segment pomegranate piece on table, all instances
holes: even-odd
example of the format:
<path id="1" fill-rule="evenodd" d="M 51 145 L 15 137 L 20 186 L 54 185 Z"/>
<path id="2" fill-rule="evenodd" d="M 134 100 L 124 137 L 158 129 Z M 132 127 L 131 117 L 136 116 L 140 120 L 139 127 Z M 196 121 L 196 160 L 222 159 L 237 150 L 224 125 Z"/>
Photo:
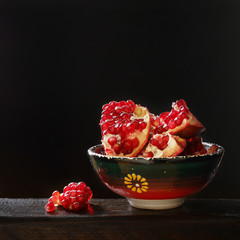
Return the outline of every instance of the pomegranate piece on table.
<path id="1" fill-rule="evenodd" d="M 162 113 L 158 118 L 159 118 L 160 125 L 152 127 L 154 133 L 161 133 L 159 134 L 166 132 L 188 139 L 193 137 L 201 133 L 205 130 L 205 128 L 197 118 L 192 114 L 187 106 L 186 102 L 182 99 L 172 103 L 172 109 L 169 113 L 167 112 Z"/>
<path id="2" fill-rule="evenodd" d="M 60 194 L 58 191 L 54 191 L 48 201 L 48 202 L 45 207 L 46 212 L 53 212 L 57 206 L 63 205 L 62 206 L 62 207 L 69 210 L 78 211 L 86 207 L 88 204 L 93 195 L 91 190 L 84 182 L 80 182 L 78 183 L 72 182 L 65 186 L 63 190 L 63 193 Z"/>
<path id="3" fill-rule="evenodd" d="M 155 134 L 149 141 L 148 145 L 144 149 L 139 155 L 145 158 L 150 158 L 171 157 L 179 155 L 184 149 L 187 145 L 186 140 L 178 136 L 173 135 L 169 134 Z"/>
<path id="4" fill-rule="evenodd" d="M 100 123 L 102 132 L 102 143 L 105 150 L 106 155 L 113 156 L 120 156 L 133 157 L 137 156 L 148 140 L 150 129 L 150 115 L 148 109 L 139 105 L 136 105 L 132 100 L 118 102 L 114 101 L 104 105 L 102 109 L 102 114 Z"/>

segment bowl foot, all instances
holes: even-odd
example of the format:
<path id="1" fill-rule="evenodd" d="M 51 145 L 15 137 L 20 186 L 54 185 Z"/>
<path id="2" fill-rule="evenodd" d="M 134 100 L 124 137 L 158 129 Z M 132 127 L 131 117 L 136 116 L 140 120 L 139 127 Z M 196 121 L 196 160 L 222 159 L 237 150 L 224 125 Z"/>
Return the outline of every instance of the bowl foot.
<path id="1" fill-rule="evenodd" d="M 182 205 L 183 204 L 185 199 L 184 198 L 168 199 L 153 200 L 145 199 L 139 199 L 127 198 L 131 206 L 138 208 L 144 209 L 159 210 L 169 209 L 176 208 Z"/>

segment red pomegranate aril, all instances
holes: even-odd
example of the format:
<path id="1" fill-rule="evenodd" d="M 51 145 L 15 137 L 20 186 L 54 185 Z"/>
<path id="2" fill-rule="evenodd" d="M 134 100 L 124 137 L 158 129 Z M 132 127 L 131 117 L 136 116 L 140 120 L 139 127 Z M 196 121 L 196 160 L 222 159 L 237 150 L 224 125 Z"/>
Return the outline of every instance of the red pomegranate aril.
<path id="1" fill-rule="evenodd" d="M 159 117 L 155 116 L 151 118 L 151 123 L 154 127 L 158 127 L 160 125 L 160 121 Z"/>
<path id="2" fill-rule="evenodd" d="M 103 132 L 108 129 L 108 124 L 107 123 L 103 123 L 101 126 L 101 128 Z"/>
<path id="3" fill-rule="evenodd" d="M 174 123 L 175 122 L 177 126 L 181 125 L 183 120 L 181 117 L 177 117 L 174 119 Z"/>
<path id="4" fill-rule="evenodd" d="M 120 114 L 120 117 L 124 120 L 125 119 L 129 119 L 131 117 L 127 114 L 129 113 L 124 112 Z"/>
<path id="5" fill-rule="evenodd" d="M 176 127 L 176 123 L 175 123 L 174 119 L 171 119 L 168 123 L 168 128 L 170 129 L 174 129 Z"/>
<path id="6" fill-rule="evenodd" d="M 150 141 L 151 144 L 157 147 L 158 147 L 159 143 L 160 142 L 156 139 L 152 138 Z"/>
<path id="7" fill-rule="evenodd" d="M 76 190 L 72 190 L 70 193 L 70 197 L 75 197 L 77 192 Z"/>
<path id="8" fill-rule="evenodd" d="M 114 110 L 114 106 L 109 105 L 108 108 L 107 106 L 103 112 L 104 113 L 109 113 L 113 111 Z"/>
<path id="9" fill-rule="evenodd" d="M 159 118 L 161 123 L 163 123 L 165 119 L 169 114 L 169 112 L 164 112 L 160 114 Z"/>
<path id="10" fill-rule="evenodd" d="M 133 148 L 135 148 L 139 146 L 139 142 L 138 138 L 134 138 L 133 140 L 132 138 L 132 142 Z"/>
<path id="11" fill-rule="evenodd" d="M 164 124 L 163 127 L 164 131 L 168 131 L 169 128 L 167 124 Z"/>
<path id="12" fill-rule="evenodd" d="M 69 209 L 70 206 L 70 202 L 69 201 L 64 199 L 63 201 L 62 199 L 62 205 L 65 209 Z"/>
<path id="13" fill-rule="evenodd" d="M 75 196 L 70 196 L 70 204 L 72 204 L 77 201 L 77 197 Z"/>
<path id="14" fill-rule="evenodd" d="M 108 143 L 112 146 L 117 142 L 117 138 L 115 137 L 111 137 L 108 139 Z"/>
<path id="15" fill-rule="evenodd" d="M 131 140 L 127 140 L 129 141 L 124 142 L 123 148 L 128 151 L 132 150 L 133 149 L 133 145 Z"/>
<path id="16" fill-rule="evenodd" d="M 154 156 L 153 152 L 144 152 L 143 150 L 142 155 L 144 158 L 152 158 Z"/>
<path id="17" fill-rule="evenodd" d="M 128 123 L 127 125 L 127 129 L 129 133 L 133 133 L 135 130 L 135 125 L 132 123 Z"/>
<path id="18" fill-rule="evenodd" d="M 162 134 L 165 130 L 163 127 L 163 125 L 158 126 L 154 131 L 154 134 Z"/>
<path id="19" fill-rule="evenodd" d="M 67 186 L 65 186 L 63 190 L 63 194 L 64 193 L 69 190 L 69 187 Z"/>
<path id="20" fill-rule="evenodd" d="M 133 101 L 131 100 L 127 100 L 127 102 L 126 102 L 128 106 L 135 105 Z"/>
<path id="21" fill-rule="evenodd" d="M 53 212 L 55 210 L 55 206 L 53 202 L 51 202 L 51 201 L 47 203 L 45 207 L 46 212 Z"/>
<path id="22" fill-rule="evenodd" d="M 69 192 L 67 191 L 64 195 L 64 199 L 66 200 L 70 200 L 70 190 Z"/>
<path id="23" fill-rule="evenodd" d="M 123 124 L 121 128 L 121 134 L 126 135 L 128 132 L 126 125 L 127 124 Z"/>
<path id="24" fill-rule="evenodd" d="M 168 143 L 169 139 L 169 135 L 164 135 L 162 139 L 165 143 Z"/>
<path id="25" fill-rule="evenodd" d="M 113 145 L 113 149 L 116 154 L 120 154 L 121 152 L 121 145 L 116 143 L 116 144 Z"/>
<path id="26" fill-rule="evenodd" d="M 175 118 L 178 114 L 178 111 L 177 111 L 173 109 L 169 114 L 169 115 L 171 119 Z"/>
<path id="27" fill-rule="evenodd" d="M 118 106 L 116 107 L 115 108 L 115 112 L 119 114 L 122 112 L 123 108 L 119 106 Z"/>
<path id="28" fill-rule="evenodd" d="M 169 122 L 172 118 L 169 114 L 164 120 L 164 123 L 168 124 Z"/>
<path id="29" fill-rule="evenodd" d="M 110 133 L 109 129 L 107 129 L 103 131 L 103 135 L 106 135 Z"/>
<path id="30" fill-rule="evenodd" d="M 135 120 L 131 123 L 134 125 L 135 129 L 138 129 L 139 125 L 138 121 L 136 120 Z"/>
<path id="31" fill-rule="evenodd" d="M 162 142 L 160 142 L 158 147 L 160 150 L 164 150 L 168 145 L 166 143 Z"/>
<path id="32" fill-rule="evenodd" d="M 116 123 L 114 127 L 115 129 L 115 134 L 118 134 L 120 132 L 121 128 L 121 124 L 117 123 L 117 125 Z"/>
<path id="33" fill-rule="evenodd" d="M 109 127 L 109 130 L 111 134 L 116 134 L 116 130 L 114 125 L 113 125 Z"/>
<path id="34" fill-rule="evenodd" d="M 119 104 L 119 103 L 115 101 L 112 101 L 108 104 L 113 107 L 120 105 Z"/>
<path id="35" fill-rule="evenodd" d="M 123 106 L 122 109 L 122 111 L 126 113 L 130 113 L 132 111 L 130 107 L 126 106 Z"/>
<path id="36" fill-rule="evenodd" d="M 119 105 L 122 106 L 124 106 L 128 104 L 124 101 L 120 101 Z"/>
<path id="37" fill-rule="evenodd" d="M 77 192 L 79 189 L 80 191 L 84 191 L 87 186 L 86 183 L 82 182 L 78 182 L 76 188 Z"/>
<path id="38" fill-rule="evenodd" d="M 141 132 L 147 127 L 147 123 L 142 121 L 140 121 L 139 124 L 138 128 L 140 132 L 141 130 Z"/>
<path id="39" fill-rule="evenodd" d="M 104 122 L 109 126 L 113 125 L 115 122 L 114 120 L 109 118 L 110 119 L 108 119 Z"/>
<path id="40" fill-rule="evenodd" d="M 186 106 L 186 104 L 185 100 L 181 99 L 179 100 L 175 103 L 172 104 L 176 104 L 179 108 L 182 106 Z"/>
<path id="41" fill-rule="evenodd" d="M 130 154 L 132 153 L 133 149 L 127 149 L 123 148 L 122 151 L 125 155 Z"/>
<path id="42" fill-rule="evenodd" d="M 59 204 L 58 203 L 58 198 L 57 198 L 53 196 L 51 196 L 48 201 L 51 202 L 55 205 Z"/>
<path id="43" fill-rule="evenodd" d="M 59 199 L 60 203 L 61 203 L 64 197 L 64 193 L 61 193 L 59 197 Z"/>
<path id="44" fill-rule="evenodd" d="M 72 205 L 72 210 L 74 211 L 78 211 L 83 207 L 81 207 L 79 202 L 74 202 Z"/>
<path id="45" fill-rule="evenodd" d="M 52 195 L 53 196 L 57 198 L 58 199 L 60 195 L 59 190 L 58 192 L 57 190 L 53 192 Z"/>
<path id="46" fill-rule="evenodd" d="M 101 115 L 101 120 L 100 124 L 101 124 L 107 120 L 108 118 L 108 116 L 104 116 L 106 115 L 102 116 Z"/>
<path id="47" fill-rule="evenodd" d="M 181 106 L 179 109 L 179 111 L 184 112 L 188 114 L 189 112 L 189 108 L 186 106 Z"/>
<path id="48" fill-rule="evenodd" d="M 179 116 L 180 119 L 183 120 L 188 118 L 187 113 L 183 111 L 183 112 L 180 113 Z"/>
<path id="49" fill-rule="evenodd" d="M 69 190 L 74 190 L 75 188 L 76 183 L 74 182 L 72 182 L 68 184 Z"/>

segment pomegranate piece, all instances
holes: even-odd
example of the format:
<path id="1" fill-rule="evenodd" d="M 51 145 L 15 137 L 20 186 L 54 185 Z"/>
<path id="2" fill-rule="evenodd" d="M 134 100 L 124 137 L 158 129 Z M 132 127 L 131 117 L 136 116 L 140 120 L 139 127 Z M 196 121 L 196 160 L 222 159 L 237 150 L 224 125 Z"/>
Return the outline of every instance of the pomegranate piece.
<path id="1" fill-rule="evenodd" d="M 202 139 L 203 138 L 195 136 L 197 137 L 190 138 L 192 139 L 187 140 L 187 145 L 183 152 L 180 154 L 184 156 L 189 155 L 199 155 L 206 154 L 207 152 L 206 148 L 205 147 L 202 143 Z"/>
<path id="2" fill-rule="evenodd" d="M 161 114 L 160 113 L 159 120 L 160 124 L 156 127 L 151 121 L 151 128 L 154 134 L 161 134 L 165 132 L 167 132 L 173 135 L 177 135 L 183 138 L 189 139 L 201 133 L 206 129 L 191 112 L 187 106 L 186 102 L 182 99 L 172 103 L 172 110 L 169 112 L 165 112 Z"/>
<path id="3" fill-rule="evenodd" d="M 186 102 L 182 99 L 177 101 L 172 104 L 172 109 L 168 116 L 166 117 L 164 121 L 167 125 L 168 131 L 169 133 L 177 135 L 187 139 L 191 138 L 201 133 L 205 130 L 205 128 L 193 114 L 192 114 L 187 106 Z M 174 124 L 171 123 L 174 122 Z"/>
<path id="4" fill-rule="evenodd" d="M 147 158 L 152 157 L 156 158 L 167 157 L 177 156 L 178 155 L 183 151 L 186 146 L 186 140 L 178 136 L 175 136 L 168 133 L 169 134 L 156 134 L 151 138 L 150 139 L 148 144 L 140 154 L 141 157 Z"/>
<path id="5" fill-rule="evenodd" d="M 88 204 L 93 195 L 91 189 L 83 182 L 75 183 L 77 182 L 72 182 L 65 186 L 63 190 L 63 193 L 60 194 L 58 191 L 54 191 L 48 201 L 48 203 L 45 207 L 46 212 L 50 212 L 54 211 L 56 206 L 62 205 L 63 207 L 64 208 L 69 210 L 78 211 L 86 207 Z"/>
<path id="6" fill-rule="evenodd" d="M 137 156 L 148 140 L 150 129 L 150 115 L 148 109 L 139 105 L 136 105 L 132 100 L 118 102 L 114 101 L 106 104 L 102 107 L 102 114 L 100 122 L 102 133 L 102 142 L 106 155 L 113 156 L 120 156 L 133 157 Z"/>

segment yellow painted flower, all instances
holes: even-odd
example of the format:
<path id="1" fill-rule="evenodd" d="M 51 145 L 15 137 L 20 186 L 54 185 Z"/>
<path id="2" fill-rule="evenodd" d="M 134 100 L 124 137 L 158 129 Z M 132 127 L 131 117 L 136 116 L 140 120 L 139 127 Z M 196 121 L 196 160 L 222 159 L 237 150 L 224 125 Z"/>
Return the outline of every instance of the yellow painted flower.
<path id="1" fill-rule="evenodd" d="M 148 183 L 145 178 L 142 178 L 141 175 L 137 175 L 134 173 L 130 174 L 128 174 L 127 177 L 124 178 L 124 184 L 126 184 L 127 188 L 128 188 L 135 192 L 136 190 L 138 193 L 147 192 L 148 187 Z"/>

